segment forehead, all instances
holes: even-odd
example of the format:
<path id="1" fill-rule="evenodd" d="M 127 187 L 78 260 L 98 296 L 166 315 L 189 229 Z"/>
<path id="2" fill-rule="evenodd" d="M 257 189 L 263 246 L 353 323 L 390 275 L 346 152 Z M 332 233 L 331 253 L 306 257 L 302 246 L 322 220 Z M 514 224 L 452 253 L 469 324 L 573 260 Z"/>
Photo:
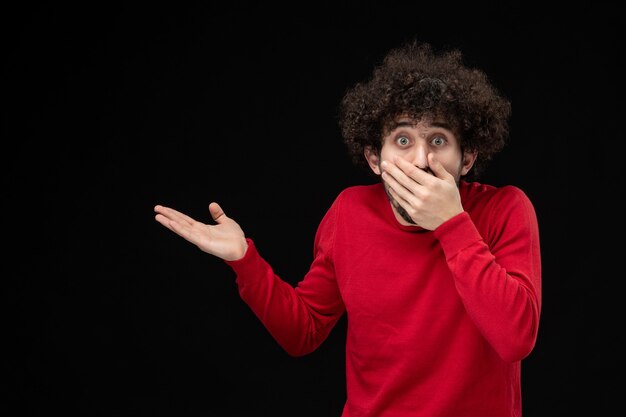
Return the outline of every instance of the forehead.
<path id="1" fill-rule="evenodd" d="M 449 130 L 452 134 L 452 126 L 444 120 L 440 118 L 433 119 L 427 118 L 416 119 L 405 116 L 399 116 L 390 123 L 385 130 L 387 134 L 399 128 L 411 128 L 424 131 L 437 130 Z"/>

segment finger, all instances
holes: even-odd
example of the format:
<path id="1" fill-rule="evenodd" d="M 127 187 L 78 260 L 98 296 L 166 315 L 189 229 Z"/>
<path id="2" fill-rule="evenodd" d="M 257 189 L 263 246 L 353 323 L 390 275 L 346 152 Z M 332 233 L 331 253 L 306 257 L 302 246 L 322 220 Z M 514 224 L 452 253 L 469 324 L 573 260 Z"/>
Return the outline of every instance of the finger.
<path id="1" fill-rule="evenodd" d="M 194 224 L 199 223 L 190 217 L 176 210 L 162 206 L 156 206 L 155 210 L 157 214 L 154 219 L 171 231 L 190 241 L 190 238 Z"/>
<path id="2" fill-rule="evenodd" d="M 216 223 L 221 223 L 227 219 L 227 217 L 219 204 L 215 202 L 213 202 L 209 204 L 209 210 L 212 217 L 214 221 L 218 222 Z"/>
<path id="3" fill-rule="evenodd" d="M 426 171 L 414 165 L 404 158 L 397 155 L 394 158 L 394 162 L 398 168 L 402 170 L 412 181 L 422 185 L 432 180 L 432 176 Z"/>
<path id="4" fill-rule="evenodd" d="M 388 190 L 391 196 L 407 213 L 411 210 L 411 204 L 401 195 L 393 188 L 390 186 Z"/>
<path id="5" fill-rule="evenodd" d="M 401 185 L 406 188 L 410 189 L 416 185 L 415 181 L 410 178 L 405 172 L 392 162 L 388 161 L 383 161 L 381 165 L 383 171 L 382 175 L 383 179 L 387 180 L 391 178 L 397 184 Z"/>
<path id="6" fill-rule="evenodd" d="M 394 177 L 388 172 L 383 172 L 382 177 L 389 187 L 394 193 L 395 196 L 407 201 L 414 197 L 414 192 L 408 189 Z"/>
<path id="7" fill-rule="evenodd" d="M 171 220 L 175 221 L 183 225 L 190 225 L 195 224 L 196 220 L 174 209 L 164 206 L 158 205 L 154 207 L 154 211 L 166 217 Z"/>
<path id="8" fill-rule="evenodd" d="M 155 216 L 155 220 L 164 226 L 168 227 L 169 229 L 169 219 L 166 217 L 159 213 L 158 212 Z"/>
<path id="9" fill-rule="evenodd" d="M 429 166 L 434 175 L 440 179 L 444 179 L 452 177 L 452 174 L 447 171 L 440 161 L 436 159 L 433 153 L 429 153 L 427 157 L 429 162 Z"/>
<path id="10" fill-rule="evenodd" d="M 161 214 L 157 214 L 154 219 L 159 223 L 164 226 L 171 231 L 176 232 L 174 233 L 181 234 L 177 231 L 180 227 L 176 222 L 165 216 Z"/>

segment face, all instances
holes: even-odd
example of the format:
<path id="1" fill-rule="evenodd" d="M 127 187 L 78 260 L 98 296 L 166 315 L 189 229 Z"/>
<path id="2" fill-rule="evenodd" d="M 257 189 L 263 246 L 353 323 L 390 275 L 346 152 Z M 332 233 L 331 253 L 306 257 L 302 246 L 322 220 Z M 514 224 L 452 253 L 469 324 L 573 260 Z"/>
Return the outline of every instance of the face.
<path id="1" fill-rule="evenodd" d="M 371 169 L 379 176 L 382 171 L 380 165 L 383 160 L 392 161 L 394 156 L 397 155 L 407 160 L 417 167 L 429 173 L 434 175 L 429 167 L 428 155 L 432 154 L 454 178 L 458 186 L 461 177 L 469 172 L 476 156 L 474 153 L 462 152 L 459 140 L 447 124 L 435 121 L 420 121 L 416 122 L 410 119 L 401 117 L 387 130 L 382 142 L 382 147 L 379 156 L 374 149 L 366 149 L 365 154 Z M 415 224 L 408 214 L 389 193 L 386 182 L 384 186 L 392 206 L 396 212 L 406 222 Z"/>

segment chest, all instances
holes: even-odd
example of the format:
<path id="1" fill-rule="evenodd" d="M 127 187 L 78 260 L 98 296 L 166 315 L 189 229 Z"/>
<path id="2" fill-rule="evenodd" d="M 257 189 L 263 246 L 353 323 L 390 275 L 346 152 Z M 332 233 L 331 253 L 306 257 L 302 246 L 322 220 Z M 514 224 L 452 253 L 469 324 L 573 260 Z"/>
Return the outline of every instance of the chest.
<path id="1" fill-rule="evenodd" d="M 380 315 L 397 311 L 412 311 L 433 308 L 432 304 L 434 300 L 457 299 L 453 278 L 449 269 L 442 249 L 432 233 L 406 234 L 382 242 L 368 239 L 337 242 L 340 247 L 339 254 L 335 261 L 336 275 L 342 296 L 348 312 L 352 311 L 365 312 L 370 311 Z"/>

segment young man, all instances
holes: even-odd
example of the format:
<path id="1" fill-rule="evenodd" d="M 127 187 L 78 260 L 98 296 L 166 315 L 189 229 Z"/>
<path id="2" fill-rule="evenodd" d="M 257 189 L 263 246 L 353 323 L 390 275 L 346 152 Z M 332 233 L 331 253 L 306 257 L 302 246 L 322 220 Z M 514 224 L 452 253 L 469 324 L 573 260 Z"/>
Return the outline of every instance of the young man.
<path id="1" fill-rule="evenodd" d="M 234 270 L 240 295 L 279 343 L 291 355 L 304 355 L 319 347 L 344 312 L 348 318 L 346 353 L 347 398 L 342 417 L 521 417 L 520 365 L 536 344 L 541 305 L 541 266 L 538 226 L 534 208 L 524 192 L 514 186 L 496 187 L 476 182 L 476 178 L 494 154 L 501 150 L 507 137 L 511 104 L 496 91 L 482 71 L 466 67 L 458 50 L 436 54 L 429 45 L 413 42 L 390 52 L 368 81 L 355 85 L 342 99 L 340 123 L 344 139 L 355 161 L 365 163 L 381 180 L 379 184 L 350 186 L 339 194 L 319 225 L 314 242 L 314 259 L 308 272 L 295 287 L 280 279 L 235 221 L 214 201 L 208 206 L 215 225 L 203 224 L 173 209 L 156 205 L 156 221 L 205 251 L 226 261 Z"/>

